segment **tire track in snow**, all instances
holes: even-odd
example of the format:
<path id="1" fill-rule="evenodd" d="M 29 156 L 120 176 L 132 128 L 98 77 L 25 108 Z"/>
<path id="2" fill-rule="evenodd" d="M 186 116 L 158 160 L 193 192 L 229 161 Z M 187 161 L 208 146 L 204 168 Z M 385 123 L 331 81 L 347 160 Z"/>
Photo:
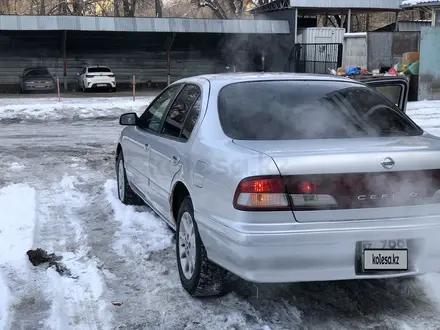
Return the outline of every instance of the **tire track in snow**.
<path id="1" fill-rule="evenodd" d="M 108 329 L 109 316 L 103 299 L 104 287 L 101 276 L 97 267 L 97 262 L 89 256 L 89 246 L 88 237 L 81 226 L 81 222 L 76 212 L 86 205 L 88 196 L 78 191 L 75 186 L 78 180 L 77 178 L 65 175 L 61 181 L 56 183 L 48 189 L 41 190 L 39 197 L 40 230 L 38 236 L 38 246 L 63 257 L 61 261 L 72 272 L 72 277 L 60 276 L 52 267 L 45 270 L 44 292 L 50 298 L 51 304 L 48 310 L 49 316 L 41 326 L 47 329 L 59 330 L 70 329 L 83 330 L 87 329 L 100 330 Z M 20 315 L 26 314 L 22 310 Z"/>

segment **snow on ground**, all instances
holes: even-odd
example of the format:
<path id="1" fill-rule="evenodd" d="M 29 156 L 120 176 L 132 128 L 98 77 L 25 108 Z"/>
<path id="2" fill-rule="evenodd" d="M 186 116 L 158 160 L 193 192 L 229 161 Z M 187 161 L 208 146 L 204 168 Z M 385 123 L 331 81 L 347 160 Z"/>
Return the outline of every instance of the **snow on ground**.
<path id="1" fill-rule="evenodd" d="M 0 122 L 43 121 L 76 120 L 101 118 L 112 119 L 118 118 L 124 112 L 143 112 L 153 97 L 143 97 L 139 97 L 134 101 L 129 97 L 112 97 L 106 98 L 102 97 L 88 98 L 63 98 L 59 103 L 57 98 L 20 98 L 0 99 Z"/>
<path id="2" fill-rule="evenodd" d="M 140 213 L 132 206 L 127 206 L 121 203 L 118 198 L 117 185 L 116 180 L 107 180 L 104 186 L 107 200 L 110 204 L 114 212 L 114 219 L 120 223 L 120 230 L 114 235 L 119 239 L 116 241 L 115 250 L 123 254 L 124 248 L 132 243 L 133 234 L 143 242 L 137 243 L 140 247 L 146 247 L 148 253 L 164 250 L 172 245 L 172 234 L 167 225 L 160 221 L 153 211 L 146 207 L 140 208 Z M 145 257 L 148 258 L 147 254 Z"/>
<path id="3" fill-rule="evenodd" d="M 420 102 L 409 102 L 407 108 L 407 114 L 420 126 L 426 131 L 434 135 L 440 136 L 440 101 L 422 101 Z"/>
<path id="4" fill-rule="evenodd" d="M 6 329 L 10 321 L 10 307 L 14 302 L 14 298 L 19 298 L 22 283 L 28 279 L 29 263 L 27 258 L 26 251 L 32 248 L 34 241 L 34 230 L 37 222 L 36 209 L 36 194 L 34 189 L 24 184 L 16 184 L 4 187 L 0 189 L 0 212 L 1 216 L 0 225 L 0 329 Z"/>
<path id="5" fill-rule="evenodd" d="M 217 299 L 191 299 L 181 288 L 176 267 L 174 241 L 172 232 L 145 206 L 133 207 L 123 205 L 117 198 L 114 165 L 115 144 L 121 129 L 116 119 L 122 112 L 135 111 L 140 114 L 152 98 L 138 98 L 135 103 L 129 98 L 91 98 L 64 100 L 59 106 L 56 99 L 24 99 L 0 99 L 0 170 L 2 174 L 0 178 L 0 329 L 47 329 L 54 330 L 77 329 L 186 329 L 270 330 L 293 329 L 435 329 L 440 322 L 440 275 L 430 274 L 414 279 L 263 285 L 256 286 L 233 277 L 230 295 Z M 407 112 L 414 120 L 429 132 L 440 136 L 440 101 L 409 103 Z M 42 265 L 33 267 L 27 259 L 26 250 L 38 247 L 62 257 L 61 264 L 67 272 L 59 274 L 54 266 Z"/>

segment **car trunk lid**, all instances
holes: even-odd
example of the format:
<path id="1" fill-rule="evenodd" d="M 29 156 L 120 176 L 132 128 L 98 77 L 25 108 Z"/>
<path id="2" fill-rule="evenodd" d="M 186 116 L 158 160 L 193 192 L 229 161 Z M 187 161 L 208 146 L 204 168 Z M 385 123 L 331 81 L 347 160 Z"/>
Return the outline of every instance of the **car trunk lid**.
<path id="1" fill-rule="evenodd" d="M 440 213 L 440 166 L 438 160 L 440 156 L 439 140 L 426 134 L 422 136 L 375 138 L 312 140 L 290 141 L 253 141 L 233 140 L 236 144 L 268 155 L 274 160 L 282 176 L 285 188 L 290 197 L 295 218 L 299 222 L 339 221 L 405 217 L 419 215 L 432 215 Z"/>
<path id="2" fill-rule="evenodd" d="M 36 75 L 34 76 L 28 76 L 23 78 L 23 81 L 26 82 L 31 82 L 46 83 L 46 82 L 48 83 L 53 81 L 53 77 L 52 76 L 42 75 Z"/>

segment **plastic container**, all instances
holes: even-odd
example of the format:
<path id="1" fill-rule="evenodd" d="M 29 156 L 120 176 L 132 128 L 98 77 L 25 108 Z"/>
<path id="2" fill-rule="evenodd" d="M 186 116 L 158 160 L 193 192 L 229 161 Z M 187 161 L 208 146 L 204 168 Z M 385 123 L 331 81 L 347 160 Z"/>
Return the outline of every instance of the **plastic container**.
<path id="1" fill-rule="evenodd" d="M 405 65 L 407 66 L 415 62 L 420 61 L 420 53 L 418 52 L 406 52 L 408 53 L 404 53 L 402 59 L 402 65 L 405 66 Z"/>

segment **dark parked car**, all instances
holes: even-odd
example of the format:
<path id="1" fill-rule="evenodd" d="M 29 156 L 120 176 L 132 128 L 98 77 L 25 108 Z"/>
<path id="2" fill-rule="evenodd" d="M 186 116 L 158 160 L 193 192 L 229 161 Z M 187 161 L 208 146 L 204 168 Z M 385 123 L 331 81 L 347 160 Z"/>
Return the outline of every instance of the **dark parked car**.
<path id="1" fill-rule="evenodd" d="M 49 72 L 47 68 L 41 67 L 34 67 L 32 68 L 28 68 L 24 69 L 22 74 L 20 76 L 20 92 L 22 93 L 34 91 L 56 91 L 56 83 L 53 75 Z"/>

